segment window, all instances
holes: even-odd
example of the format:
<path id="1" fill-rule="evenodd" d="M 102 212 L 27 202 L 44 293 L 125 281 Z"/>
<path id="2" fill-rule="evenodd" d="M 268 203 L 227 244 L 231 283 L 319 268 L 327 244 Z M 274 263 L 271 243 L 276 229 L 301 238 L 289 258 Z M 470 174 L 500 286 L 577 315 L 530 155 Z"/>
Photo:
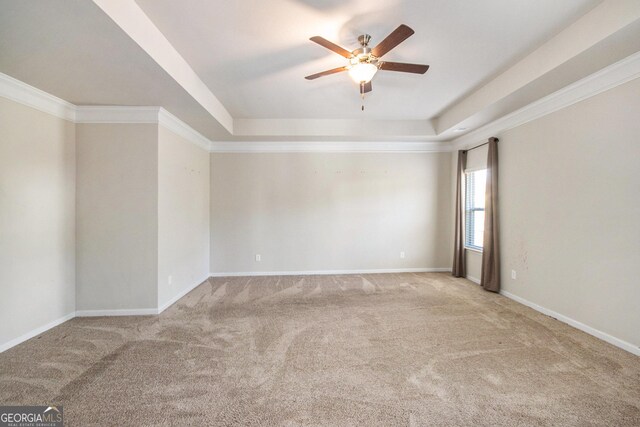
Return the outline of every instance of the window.
<path id="1" fill-rule="evenodd" d="M 484 231 L 484 221 L 486 169 L 465 173 L 465 247 L 482 251 Z"/>

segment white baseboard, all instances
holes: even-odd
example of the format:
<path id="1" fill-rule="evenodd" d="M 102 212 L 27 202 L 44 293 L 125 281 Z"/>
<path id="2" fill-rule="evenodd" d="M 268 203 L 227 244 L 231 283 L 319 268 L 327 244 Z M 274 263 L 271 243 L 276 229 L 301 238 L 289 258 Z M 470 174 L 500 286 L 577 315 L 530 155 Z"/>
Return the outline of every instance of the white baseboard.
<path id="1" fill-rule="evenodd" d="M 273 271 L 251 272 L 214 272 L 210 273 L 210 277 L 229 277 L 252 276 L 280 276 L 313 275 L 337 275 L 360 274 L 372 274 L 395 273 L 440 272 L 451 272 L 451 268 L 415 268 L 393 269 L 377 269 L 355 270 L 329 270 L 307 271 Z"/>
<path id="2" fill-rule="evenodd" d="M 506 297 L 531 308 L 539 312 L 552 317 L 593 336 L 640 357 L 640 347 L 610 335 L 552 310 L 546 308 L 506 291 L 500 291 L 500 294 Z"/>
<path id="3" fill-rule="evenodd" d="M 50 329 L 63 323 L 75 317 L 75 313 L 73 312 L 39 327 L 32 330 L 27 333 L 20 336 L 7 342 L 0 344 L 0 353 L 1 353 L 19 344 L 32 338 L 45 332 Z"/>
<path id="4" fill-rule="evenodd" d="M 471 281 L 477 284 L 481 284 L 481 280 L 472 276 L 466 276 L 466 279 Z"/>
<path id="5" fill-rule="evenodd" d="M 79 310 L 68 314 L 33 330 L 21 336 L 4 343 L 0 343 L 0 353 L 5 351 L 27 340 L 43 333 L 50 329 L 63 323 L 75 317 L 92 317 L 115 316 L 139 316 L 156 315 L 160 313 L 203 282 L 208 279 L 209 275 L 202 280 L 196 283 L 188 289 L 182 292 L 164 305 L 158 309 L 154 308 L 136 309 L 95 310 Z"/>
<path id="6" fill-rule="evenodd" d="M 205 281 L 211 276 L 208 275 L 202 279 L 198 281 L 185 290 L 181 292 L 175 296 L 167 302 L 158 308 L 157 315 L 161 313 L 172 305 L 187 294 L 197 287 Z"/>
<path id="7" fill-rule="evenodd" d="M 206 277 L 188 289 L 177 295 L 158 309 L 86 310 L 82 310 L 70 313 L 60 318 L 34 329 L 23 335 L 4 343 L 0 344 L 0 353 L 9 349 L 75 317 L 125 316 L 155 315 L 162 312 L 207 279 Z M 640 347 L 615 337 L 554 311 L 541 306 L 504 290 L 499 293 L 506 297 L 531 308 L 541 313 L 552 317 L 593 336 L 640 357 Z M 418 272 L 450 272 L 451 268 L 418 268 L 416 269 L 354 270 L 313 271 L 255 272 L 210 273 L 210 277 L 255 276 L 298 275 L 360 274 L 393 273 Z M 466 278 L 472 282 L 479 283 L 477 278 L 467 276 Z"/>
<path id="8" fill-rule="evenodd" d="M 76 317 L 92 317 L 115 316 L 135 316 L 154 315 L 158 314 L 158 309 L 154 308 L 145 308 L 143 309 L 125 309 L 103 310 L 82 310 L 76 311 Z"/>

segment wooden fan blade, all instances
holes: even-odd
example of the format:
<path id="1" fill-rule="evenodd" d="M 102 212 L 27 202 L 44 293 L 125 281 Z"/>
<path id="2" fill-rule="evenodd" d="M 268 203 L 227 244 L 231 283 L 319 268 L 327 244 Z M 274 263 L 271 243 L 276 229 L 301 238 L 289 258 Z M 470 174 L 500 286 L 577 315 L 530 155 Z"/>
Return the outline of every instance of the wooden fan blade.
<path id="1" fill-rule="evenodd" d="M 339 72 L 346 71 L 348 68 L 344 66 L 343 67 L 339 67 L 334 69 L 327 70 L 322 72 L 310 75 L 305 77 L 305 79 L 310 80 L 311 80 L 324 76 L 334 74 Z"/>
<path id="2" fill-rule="evenodd" d="M 372 85 L 370 80 L 368 83 L 360 84 L 360 93 L 362 94 L 367 93 L 372 91 Z"/>
<path id="3" fill-rule="evenodd" d="M 319 36 L 315 36 L 310 38 L 310 40 L 336 53 L 346 58 L 350 58 L 353 56 L 352 53 L 341 47 Z"/>
<path id="4" fill-rule="evenodd" d="M 372 50 L 372 54 L 379 58 L 387 53 L 409 37 L 414 34 L 414 30 L 406 25 L 402 24 L 397 28 L 375 47 Z"/>
<path id="5" fill-rule="evenodd" d="M 390 62 L 385 61 L 380 63 L 379 68 L 381 70 L 403 72 L 419 74 L 423 74 L 429 69 L 429 65 Z"/>

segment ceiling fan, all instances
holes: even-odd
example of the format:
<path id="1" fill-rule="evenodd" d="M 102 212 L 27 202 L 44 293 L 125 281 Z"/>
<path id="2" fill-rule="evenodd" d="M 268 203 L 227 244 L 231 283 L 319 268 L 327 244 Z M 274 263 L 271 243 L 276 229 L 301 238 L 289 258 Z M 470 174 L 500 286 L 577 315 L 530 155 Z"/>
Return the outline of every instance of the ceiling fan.
<path id="1" fill-rule="evenodd" d="M 409 37 L 414 34 L 414 30 L 403 24 L 397 28 L 375 47 L 369 48 L 371 36 L 367 34 L 362 35 L 357 38 L 361 46 L 353 51 L 349 51 L 319 36 L 311 37 L 310 40 L 348 59 L 348 65 L 306 76 L 305 79 L 312 80 L 324 76 L 347 71 L 353 80 L 359 84 L 361 96 L 372 90 L 371 80 L 378 70 L 405 72 L 419 74 L 423 74 L 429 69 L 429 65 L 403 63 L 384 61 L 379 59 Z"/>

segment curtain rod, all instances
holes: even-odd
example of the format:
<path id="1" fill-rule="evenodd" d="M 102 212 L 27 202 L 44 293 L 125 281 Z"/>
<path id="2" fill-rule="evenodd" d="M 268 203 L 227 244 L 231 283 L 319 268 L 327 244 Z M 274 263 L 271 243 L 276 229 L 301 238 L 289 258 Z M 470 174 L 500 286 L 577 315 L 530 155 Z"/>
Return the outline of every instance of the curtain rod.
<path id="1" fill-rule="evenodd" d="M 488 144 L 491 140 L 496 140 L 494 141 L 499 142 L 499 139 L 494 137 L 490 137 L 487 142 L 483 143 L 468 149 L 461 151 L 467 152 L 483 146 Z"/>

